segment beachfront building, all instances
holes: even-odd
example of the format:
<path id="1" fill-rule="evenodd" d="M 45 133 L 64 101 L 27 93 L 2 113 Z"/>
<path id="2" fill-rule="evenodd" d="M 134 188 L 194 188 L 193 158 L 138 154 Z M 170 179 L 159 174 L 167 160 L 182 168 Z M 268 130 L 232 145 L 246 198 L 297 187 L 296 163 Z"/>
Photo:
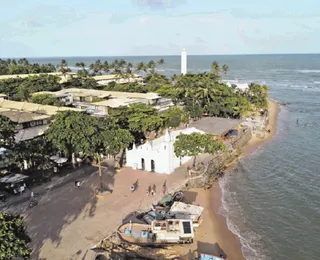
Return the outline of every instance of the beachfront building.
<path id="1" fill-rule="evenodd" d="M 174 131 L 170 132 L 166 128 L 165 135 L 159 138 L 152 141 L 147 142 L 141 145 L 136 147 L 134 143 L 132 150 L 126 149 L 126 165 L 134 169 L 138 169 L 153 172 L 168 174 L 172 173 L 176 168 L 189 161 L 192 157 L 187 156 L 179 158 L 175 156 L 174 149 L 174 143 L 177 137 L 180 133 L 184 134 L 199 133 L 205 133 L 202 131 L 192 127 L 181 130 Z"/>
<path id="2" fill-rule="evenodd" d="M 105 75 L 100 75 L 91 77 L 96 80 L 99 85 L 107 85 L 112 82 L 114 82 L 118 84 L 131 83 L 137 83 L 142 84 L 143 82 L 143 77 L 137 74 L 127 75 L 129 76 L 123 75 L 107 74 Z"/>
<path id="3" fill-rule="evenodd" d="M 39 92 L 32 94 L 34 95 L 46 93 L 46 94 L 50 94 L 59 98 L 61 97 L 68 98 L 74 107 L 86 110 L 90 114 L 96 116 L 104 116 L 108 115 L 109 109 L 117 108 L 121 106 L 128 106 L 135 103 L 142 103 L 153 106 L 160 112 L 162 112 L 173 106 L 172 100 L 163 98 L 155 93 L 134 93 L 128 92 L 106 91 L 100 90 L 88 89 L 68 88 L 70 89 L 65 89 L 55 92 Z"/>
<path id="4" fill-rule="evenodd" d="M 234 89 L 235 90 L 239 90 L 243 92 L 247 91 L 249 88 L 249 84 L 246 82 L 242 82 L 238 80 L 222 80 L 223 84 L 224 83 L 228 86 Z"/>
<path id="5" fill-rule="evenodd" d="M 4 116 L 14 122 L 16 126 L 16 133 L 15 138 L 16 142 L 30 140 L 43 135 L 46 130 L 48 129 L 51 118 L 54 115 L 59 111 L 71 110 L 76 111 L 83 111 L 75 108 L 63 107 L 59 107 L 44 105 L 37 104 L 26 102 L 20 102 L 2 99 L 0 97 L 0 115 Z"/>
<path id="6" fill-rule="evenodd" d="M 65 74 L 63 74 L 60 72 L 54 72 L 52 73 L 38 73 L 22 74 L 4 75 L 0 75 L 0 80 L 12 79 L 17 78 L 25 78 L 33 76 L 47 75 L 58 76 L 60 77 L 60 83 L 63 83 L 69 80 L 73 77 L 76 77 L 76 73 L 69 72 Z"/>
<path id="7" fill-rule="evenodd" d="M 184 75 L 187 73 L 187 53 L 185 48 L 183 48 L 181 52 L 181 74 Z"/>

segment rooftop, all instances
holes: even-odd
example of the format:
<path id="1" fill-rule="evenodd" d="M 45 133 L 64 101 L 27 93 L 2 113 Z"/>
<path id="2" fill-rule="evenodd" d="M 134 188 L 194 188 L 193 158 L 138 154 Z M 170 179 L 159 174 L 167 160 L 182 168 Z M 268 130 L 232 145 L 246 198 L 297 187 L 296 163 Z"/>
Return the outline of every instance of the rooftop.
<path id="1" fill-rule="evenodd" d="M 195 121 L 189 124 L 190 127 L 194 127 L 203 131 L 207 133 L 220 136 L 226 134 L 229 130 L 234 128 L 241 124 L 242 120 L 231 119 L 214 117 L 205 117 L 197 121 Z"/>
<path id="2" fill-rule="evenodd" d="M 45 132 L 49 127 L 49 125 L 39 125 L 41 126 L 29 127 L 31 128 L 22 129 L 17 132 L 15 136 L 15 140 L 17 143 L 23 141 L 34 139 L 36 137 L 43 135 Z"/>
<path id="3" fill-rule="evenodd" d="M 91 104 L 98 106 L 105 106 L 113 108 L 116 108 L 122 106 L 126 106 L 136 102 L 137 101 L 138 101 L 137 99 L 121 98 L 113 98 L 115 99 L 110 99 L 93 103 Z"/>
<path id="4" fill-rule="evenodd" d="M 92 78 L 98 81 L 99 80 L 106 80 L 121 79 L 125 79 L 126 77 L 126 75 L 107 74 L 103 75 L 93 76 Z M 143 78 L 139 75 L 137 74 L 133 74 L 131 75 L 130 75 L 129 79 L 138 78 Z"/>
<path id="5" fill-rule="evenodd" d="M 119 98 L 127 98 L 142 99 L 146 99 L 150 100 L 154 99 L 158 99 L 161 97 L 156 93 L 151 93 L 153 92 L 147 93 L 137 93 L 113 91 L 107 91 L 91 89 L 90 89 L 68 88 L 70 89 L 65 89 L 55 92 L 40 92 L 34 93 L 34 95 L 44 93 L 56 95 L 65 94 L 67 93 L 80 95 L 83 96 L 94 96 L 102 98 L 112 96 L 110 97 Z"/>
<path id="6" fill-rule="evenodd" d="M 34 76 L 47 75 L 59 76 L 62 78 L 60 79 L 65 79 L 67 77 L 71 75 L 77 75 L 74 73 L 67 73 L 66 77 L 60 72 L 55 72 L 51 73 L 44 73 L 28 74 L 22 74 L 6 75 L 0 75 L 0 80 L 4 80 L 14 78 L 26 78 L 30 76 Z"/>
<path id="7" fill-rule="evenodd" d="M 29 112 L 47 115 L 51 116 L 56 114 L 57 112 L 70 110 L 71 111 L 83 111 L 83 110 L 75 108 L 65 107 L 59 107 L 46 105 L 42 105 L 33 103 L 26 102 L 22 102 L 7 100 L 0 98 L 0 108 L 5 109 L 15 110 L 19 110 L 25 112 Z"/>
<path id="8" fill-rule="evenodd" d="M 49 119 L 51 117 L 47 115 L 38 114 L 29 112 L 20 111 L 16 110 L 12 110 L 0 108 L 0 115 L 4 116 L 10 119 L 10 121 L 20 124 L 19 123 L 31 122 L 32 121 Z"/>

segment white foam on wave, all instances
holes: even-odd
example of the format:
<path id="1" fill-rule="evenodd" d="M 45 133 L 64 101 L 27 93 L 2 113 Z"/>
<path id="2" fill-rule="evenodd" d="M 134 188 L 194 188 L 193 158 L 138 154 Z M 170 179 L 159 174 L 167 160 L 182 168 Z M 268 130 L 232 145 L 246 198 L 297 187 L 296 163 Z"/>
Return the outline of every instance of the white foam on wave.
<path id="1" fill-rule="evenodd" d="M 235 198 L 236 194 L 229 191 L 229 180 L 228 176 L 223 177 L 225 178 L 220 179 L 219 184 L 222 193 L 221 200 L 221 206 L 218 212 L 226 218 L 227 225 L 229 230 L 239 238 L 241 245 L 241 250 L 243 254 L 247 260 L 264 260 L 268 258 L 262 254 L 262 247 L 258 241 L 262 238 L 258 234 L 253 231 L 249 230 L 241 230 L 237 224 L 232 221 L 232 217 L 241 220 L 243 225 L 246 221 L 243 211 L 241 207 L 237 202 Z M 236 212 L 239 216 L 233 216 Z"/>
<path id="2" fill-rule="evenodd" d="M 302 73 L 320 73 L 320 70 L 309 70 L 305 69 L 307 70 L 297 70 L 297 72 Z"/>

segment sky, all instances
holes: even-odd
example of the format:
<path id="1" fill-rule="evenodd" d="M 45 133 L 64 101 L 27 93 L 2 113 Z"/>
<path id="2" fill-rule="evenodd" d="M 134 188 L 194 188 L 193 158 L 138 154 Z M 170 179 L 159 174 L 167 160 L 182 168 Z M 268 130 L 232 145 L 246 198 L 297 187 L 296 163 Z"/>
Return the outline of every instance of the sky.
<path id="1" fill-rule="evenodd" d="M 316 0 L 293 1 L 285 0 L 270 0 L 266 1 L 248 0 L 109 0 L 10 0 L 0 0 L 0 57 L 59 57 L 82 56 L 171 55 L 179 55 L 182 48 L 186 48 L 188 53 L 193 55 L 216 54 L 256 54 L 279 53 L 319 53 L 320 45 L 320 1 Z"/>

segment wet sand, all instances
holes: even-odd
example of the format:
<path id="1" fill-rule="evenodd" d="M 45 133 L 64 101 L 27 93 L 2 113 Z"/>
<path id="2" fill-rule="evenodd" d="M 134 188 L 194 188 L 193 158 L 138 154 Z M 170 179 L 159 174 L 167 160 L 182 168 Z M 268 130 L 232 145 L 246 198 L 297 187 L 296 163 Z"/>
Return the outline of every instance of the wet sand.
<path id="1" fill-rule="evenodd" d="M 196 230 L 196 234 L 194 242 L 191 248 L 186 249 L 182 247 L 177 249 L 182 255 L 186 254 L 189 249 L 193 251 L 197 249 L 197 248 L 205 252 L 217 255 L 224 254 L 228 260 L 241 260 L 245 259 L 241 250 L 241 244 L 239 238 L 228 229 L 226 218 L 218 212 L 221 206 L 221 189 L 217 182 L 210 190 L 198 189 L 192 189 L 186 193 L 186 198 L 191 197 L 190 200 L 193 204 L 198 204 L 204 207 L 203 217 L 203 221 L 200 227 Z M 278 103 L 272 100 L 268 100 L 269 118 L 269 123 L 266 129 L 270 129 L 270 133 L 266 133 L 263 139 L 260 138 L 254 134 L 248 144 L 243 149 L 241 157 L 244 157 L 255 151 L 255 149 L 272 138 L 276 132 L 276 124 L 280 107 Z"/>

